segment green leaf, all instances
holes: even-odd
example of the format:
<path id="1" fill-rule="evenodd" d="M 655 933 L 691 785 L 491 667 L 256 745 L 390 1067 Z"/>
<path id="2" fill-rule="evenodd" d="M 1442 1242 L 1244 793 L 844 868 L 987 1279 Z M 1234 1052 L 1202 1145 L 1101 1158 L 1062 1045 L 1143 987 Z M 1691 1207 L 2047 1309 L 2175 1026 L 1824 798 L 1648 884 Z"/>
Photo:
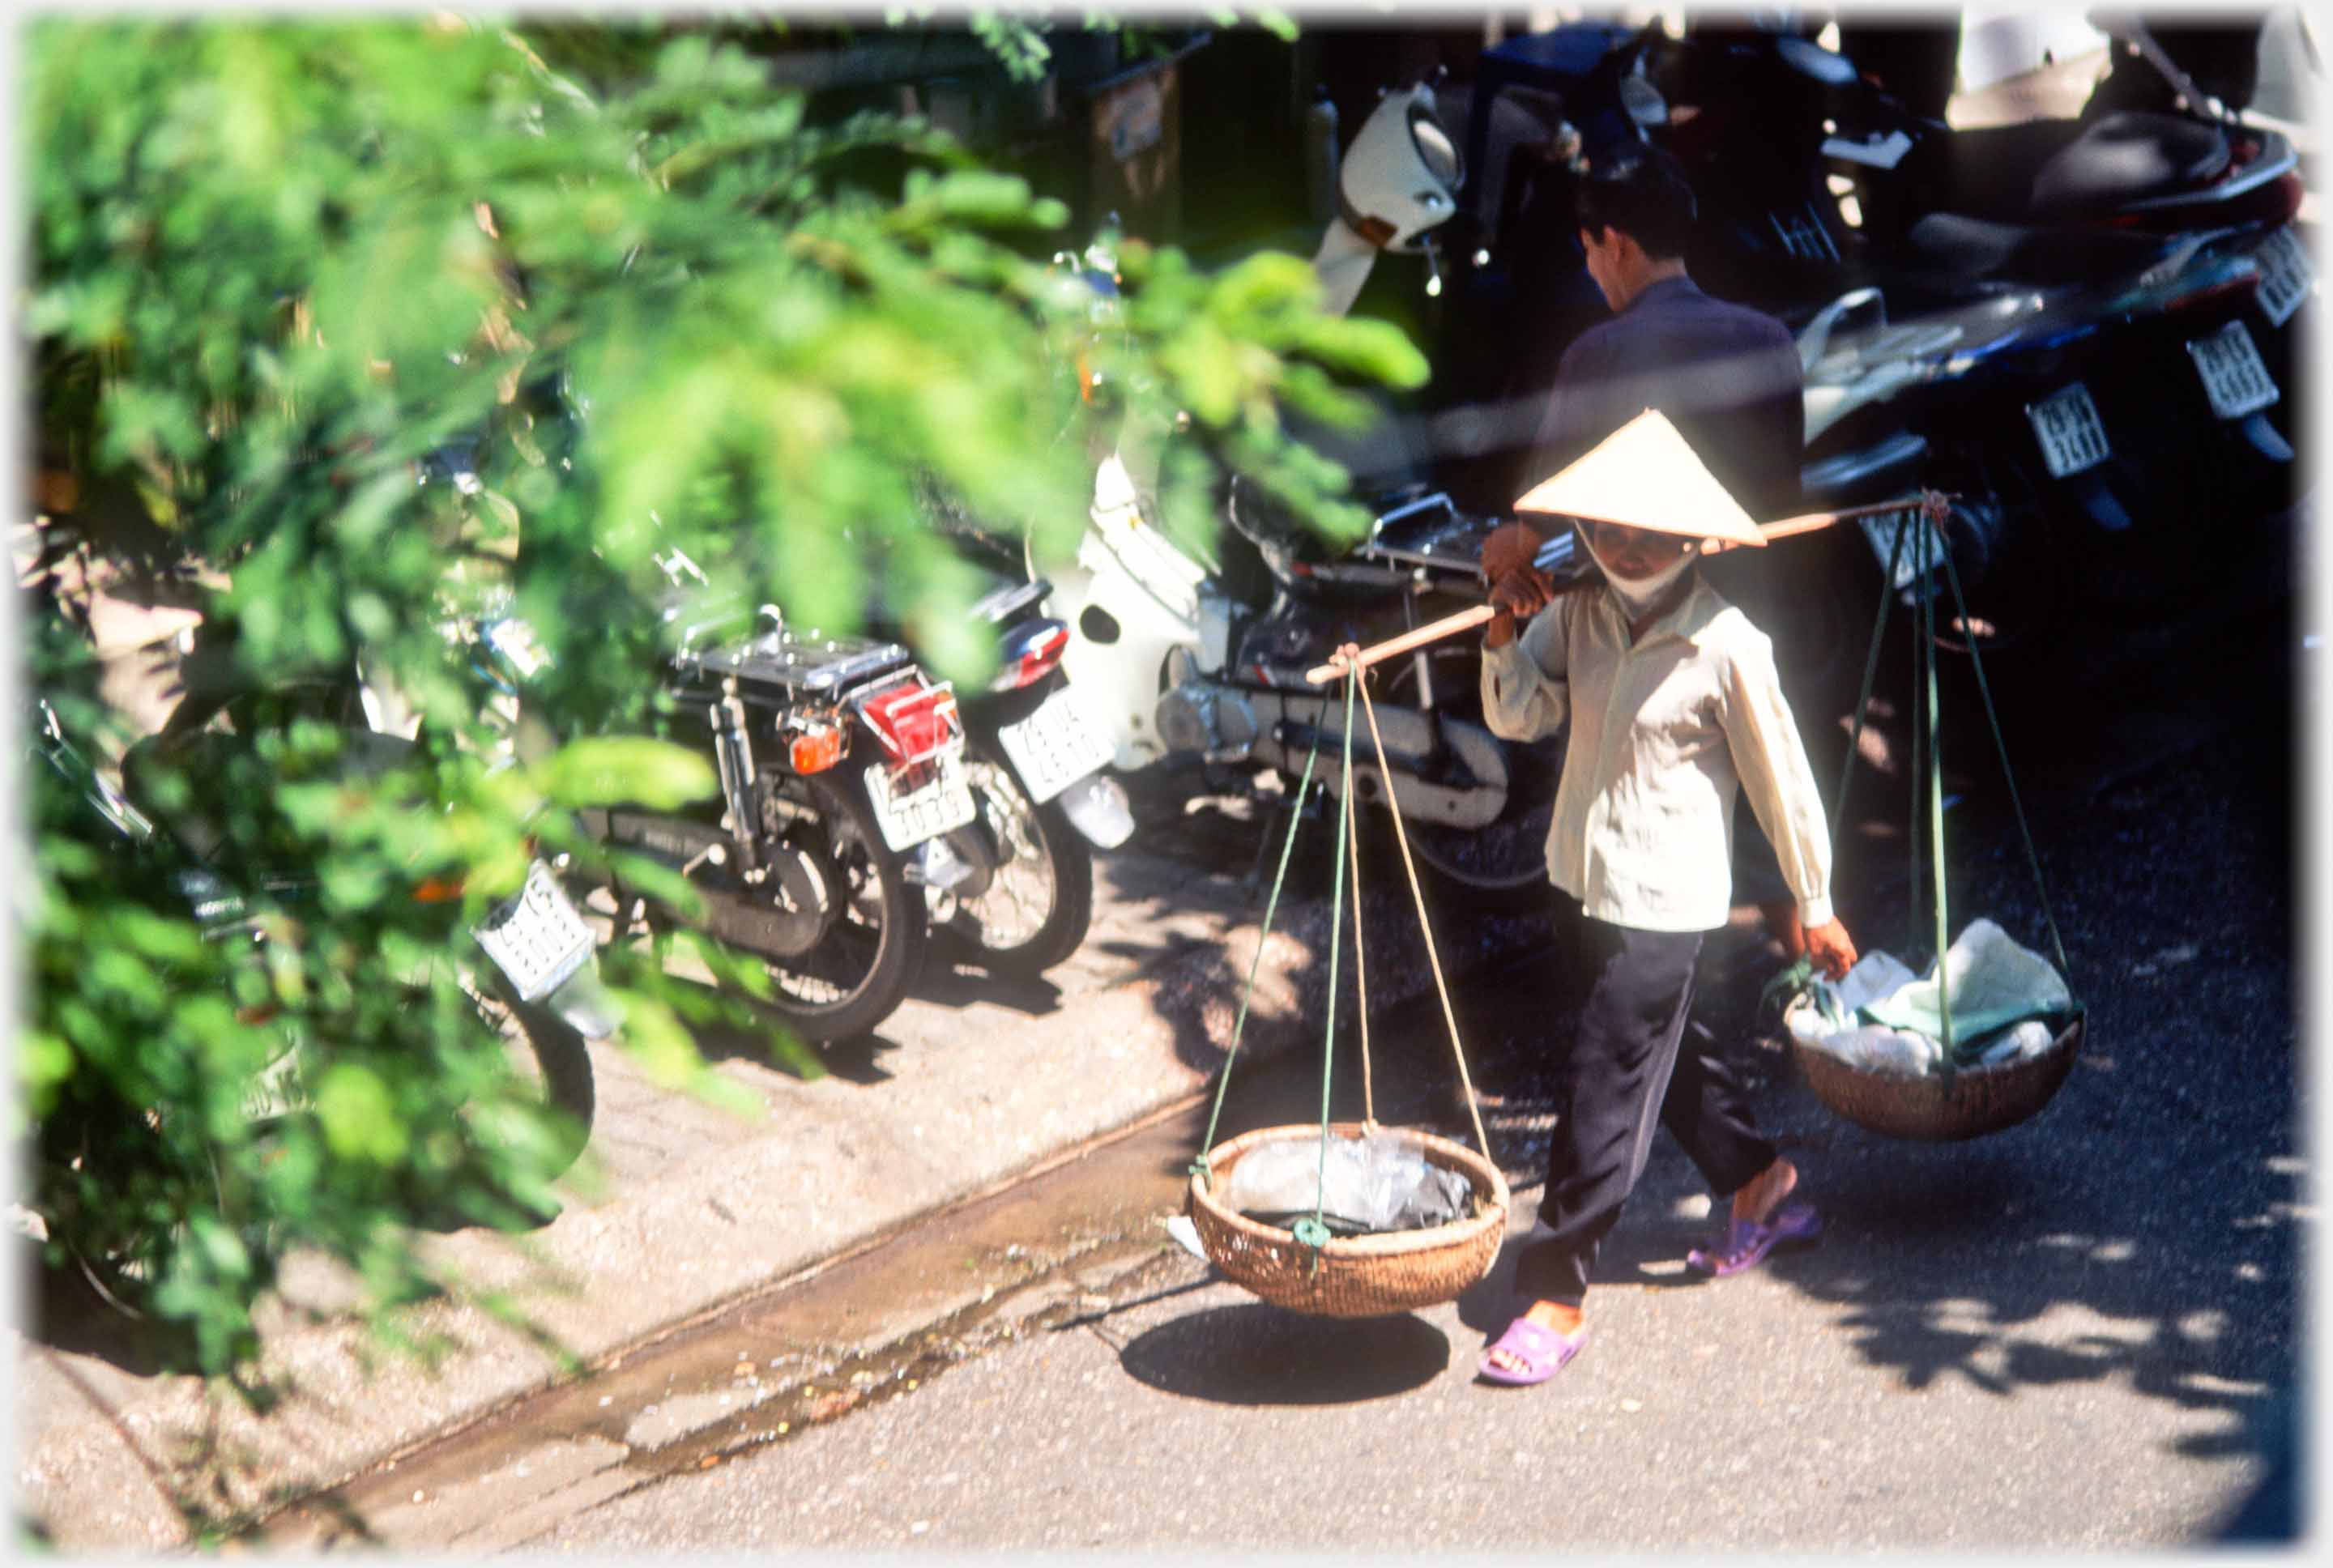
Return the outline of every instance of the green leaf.
<path id="1" fill-rule="evenodd" d="M 1397 388 L 1408 389 L 1424 385 L 1431 375 L 1430 361 L 1401 329 L 1390 322 L 1348 319 L 1322 319 L 1307 326 L 1300 341 L 1304 352 L 1330 366 Z"/>
<path id="2" fill-rule="evenodd" d="M 44 1113 L 53 1099 L 53 1090 L 73 1077 L 77 1056 L 69 1044 L 53 1034 L 35 1030 L 21 1037 L 18 1049 L 18 1076 L 35 1115 Z"/>
<path id="3" fill-rule="evenodd" d="M 398 1160 L 409 1147 L 408 1131 L 396 1112 L 394 1100 L 381 1078 L 370 1068 L 352 1063 L 339 1063 L 326 1071 L 316 1089 L 316 1110 L 331 1151 L 345 1158 L 386 1165 Z"/>
<path id="4" fill-rule="evenodd" d="M 719 782 L 710 763 L 698 752 L 673 743 L 639 737 L 606 737 L 572 741 L 533 771 L 544 797 L 555 804 L 570 808 L 631 803 L 667 811 L 715 795 Z"/>
<path id="5" fill-rule="evenodd" d="M 687 1031 L 668 1009 L 648 998 L 634 998 L 626 1007 L 624 1038 L 628 1053 L 652 1082 L 662 1087 L 677 1088 L 690 1085 L 703 1069 L 704 1062 Z"/>
<path id="6" fill-rule="evenodd" d="M 199 607 L 222 673 L 274 684 L 362 663 L 410 698 L 424 720 L 410 764 L 384 779 L 342 782 L 336 723 L 237 712 L 253 756 L 193 771 L 183 794 L 219 820 L 221 865 L 297 867 L 302 883 L 248 964 L 194 937 L 177 896 L 123 872 L 118 841 L 88 827 L 77 789 L 32 774 L 26 1011 L 18 1065 L 41 1179 L 72 1191 L 91 1233 L 146 1255 L 206 1372 L 248 1353 L 251 1310 L 286 1251 L 312 1249 L 347 1268 L 376 1324 L 446 1271 L 409 1239 L 417 1217 L 508 1222 L 513 1193 L 537 1190 L 547 1129 L 524 1113 L 466 1119 L 495 1075 L 449 977 L 472 957 L 463 927 L 523 874 L 531 833 L 593 864 L 625 863 L 578 839 L 572 808 L 632 798 L 660 810 L 714 797 L 712 771 L 694 751 L 658 746 L 668 626 L 658 617 L 681 548 L 721 592 L 839 633 L 881 598 L 932 671 L 977 683 L 994 652 L 965 614 L 971 577 L 925 523 L 926 484 L 988 526 L 1074 548 L 1093 484 L 1089 440 L 1191 408 L 1206 439 L 1168 445 L 1157 493 L 1164 524 L 1204 550 L 1226 464 L 1332 533 L 1357 522 L 1340 470 L 1289 442 L 1282 414 L 1338 415 L 1358 382 L 1416 383 L 1425 360 L 1393 328 L 1322 318 L 1310 266 L 1284 254 L 1215 272 L 1174 248 L 1120 241 L 1124 295 L 1107 330 L 1048 280 L 1035 231 L 1065 224 L 1064 203 L 940 129 L 770 83 L 757 29 L 685 21 L 138 18 L 39 19 L 24 51 L 26 230 L 20 306 L 40 496 L 96 578 L 228 585 Z M 818 1058 L 747 1005 L 771 987 L 764 963 L 703 942 L 709 989 L 608 953 L 610 975 L 650 1006 L 640 1031 L 660 1079 L 707 1095 L 746 1093 L 688 1056 L 684 1026 L 764 1030 L 770 1061 L 810 1076 Z M 24 670 L 90 757 L 114 758 L 135 729 L 109 717 L 86 627 L 34 598 Z M 519 696 L 519 765 L 498 768 L 513 703 L 442 630 L 509 599 L 551 657 Z M 253 1056 L 294 1037 L 313 1053 L 316 1113 L 270 1129 L 267 1164 L 235 1112 Z M 113 1134 L 101 1185 L 42 1145 L 42 1117 L 88 1104 Z M 1051 69 L 1051 15 L 988 12 L 974 29 L 1023 81 Z M 442 441 L 470 443 L 483 490 L 415 485 L 411 460 Z M 186 1228 L 231 1187 L 248 1267 Z M 458 911 L 407 896 L 428 875 L 465 880 Z M 1081 349 L 1109 379 L 1090 406 L 1070 382 Z M 633 882 L 683 904 L 695 890 L 640 865 Z M 1099 19 L 1137 53 L 1159 36 Z"/>
<path id="7" fill-rule="evenodd" d="M 241 1238 L 212 1215 L 198 1213 L 189 1217 L 187 1223 L 193 1238 L 216 1275 L 231 1278 L 248 1273 L 251 1267 L 251 1257 Z"/>

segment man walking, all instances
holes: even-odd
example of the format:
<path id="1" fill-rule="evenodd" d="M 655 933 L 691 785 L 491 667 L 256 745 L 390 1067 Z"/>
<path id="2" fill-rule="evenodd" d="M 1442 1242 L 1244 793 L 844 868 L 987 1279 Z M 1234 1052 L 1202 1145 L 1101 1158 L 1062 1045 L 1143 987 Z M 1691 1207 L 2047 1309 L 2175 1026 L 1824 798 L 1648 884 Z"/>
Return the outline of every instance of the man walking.
<path id="1" fill-rule="evenodd" d="M 1712 299 L 1691 282 L 1685 259 L 1697 217 L 1696 201 L 1681 163 L 1660 148 L 1628 147 L 1597 160 L 1579 185 L 1576 211 L 1586 268 L 1614 315 L 1584 333 L 1565 351 L 1535 443 L 1532 467 L 1517 489 L 1564 468 L 1647 407 L 1663 413 L 1725 491 L 1754 517 L 1774 520 L 1798 512 L 1803 432 L 1803 374 L 1794 339 L 1780 322 L 1754 310 Z M 1770 846 L 1752 823 L 1739 835 L 1741 889 L 1791 957 L 1803 951 L 1803 936 Z M 1716 566 L 1711 582 L 1770 630 L 1787 612 L 1794 582 L 1739 554 Z M 1529 562 L 1545 540 L 1527 520 L 1496 530 L 1481 553 L 1486 580 L 1493 583 Z M 1803 568 L 1819 546 L 1800 546 L 1796 559 Z"/>
<path id="2" fill-rule="evenodd" d="M 1793 337 L 1779 321 L 1757 311 L 1711 298 L 1693 283 L 1685 258 L 1698 215 L 1695 198 L 1680 163 L 1656 148 L 1627 148 L 1592 165 L 1579 183 L 1576 211 L 1586 268 L 1614 315 L 1575 339 L 1561 359 L 1524 484 L 1560 470 L 1647 407 L 1661 411 L 1723 486 L 1754 518 L 1775 519 L 1798 511 L 1803 431 L 1803 375 Z"/>

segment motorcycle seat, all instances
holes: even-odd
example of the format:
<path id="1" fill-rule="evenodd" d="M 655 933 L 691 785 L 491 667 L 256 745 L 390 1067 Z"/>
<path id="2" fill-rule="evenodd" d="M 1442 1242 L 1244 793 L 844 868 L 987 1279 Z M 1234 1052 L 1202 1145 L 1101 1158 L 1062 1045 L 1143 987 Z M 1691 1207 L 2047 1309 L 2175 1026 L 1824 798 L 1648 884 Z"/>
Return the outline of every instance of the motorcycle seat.
<path id="1" fill-rule="evenodd" d="M 1905 238 L 1911 258 L 1923 272 L 1941 273 L 1963 282 L 2005 279 L 2038 284 L 2066 283 L 2127 275 L 2142 270 L 2169 249 L 2176 237 L 2102 228 L 2011 224 L 1938 212 L 1921 218 Z"/>
<path id="2" fill-rule="evenodd" d="M 247 786 L 247 775 L 235 766 L 259 755 L 254 739 L 213 728 L 172 736 L 149 735 L 129 746 L 120 762 L 124 793 L 130 800 L 199 859 L 209 861 L 229 842 L 232 819 L 247 804 L 235 791 Z M 341 751 L 327 768 L 304 781 L 332 780 L 355 784 L 378 779 L 411 760 L 416 745 L 403 737 L 355 729 L 343 729 Z M 175 776 L 179 786 L 174 790 L 161 782 L 166 776 Z"/>
<path id="3" fill-rule="evenodd" d="M 2039 169 L 2029 206 L 2034 215 L 2095 215 L 2128 202 L 2198 188 L 2226 170 L 2233 156 L 2226 136 L 2218 126 L 2176 116 L 2126 110 L 2102 117 Z"/>
<path id="4" fill-rule="evenodd" d="M 2092 120 L 2047 120 L 1954 130 L 1946 141 L 1946 173 L 1950 192 L 1940 205 L 1955 213 L 2013 223 L 2102 215 L 2125 204 L 2203 186 L 2225 170 L 2233 154 L 2220 128 L 2184 117 L 2133 110 L 2115 112 Z"/>

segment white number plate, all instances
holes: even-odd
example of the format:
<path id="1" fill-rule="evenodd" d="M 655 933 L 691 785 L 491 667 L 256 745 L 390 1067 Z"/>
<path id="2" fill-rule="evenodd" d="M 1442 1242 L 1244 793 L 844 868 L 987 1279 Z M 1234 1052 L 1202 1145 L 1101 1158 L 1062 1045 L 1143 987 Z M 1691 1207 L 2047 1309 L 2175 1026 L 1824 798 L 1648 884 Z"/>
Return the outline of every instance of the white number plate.
<path id="1" fill-rule="evenodd" d="M 521 1000 L 533 1001 L 553 990 L 588 961 L 594 947 L 594 935 L 545 865 L 540 859 L 531 865 L 522 892 L 497 908 L 473 932 L 484 950 L 511 982 Z"/>
<path id="2" fill-rule="evenodd" d="M 1861 525 L 1884 572 L 1892 558 L 1896 562 L 1891 588 L 1899 589 L 1908 587 L 1918 574 L 1924 532 L 1928 536 L 1925 542 L 1930 562 L 1939 562 L 1944 547 L 1944 539 L 1923 512 L 1913 510 L 1876 514 L 1860 520 Z M 1903 540 L 1900 555 L 1895 544 L 1898 529 L 1908 518 L 1908 526 L 1902 527 Z"/>
<path id="3" fill-rule="evenodd" d="M 2235 320 L 2218 331 L 2186 343 L 2186 348 L 2201 376 L 2213 412 L 2223 420 L 2241 418 L 2278 402 L 2281 393 L 2257 350 L 2242 321 Z"/>
<path id="4" fill-rule="evenodd" d="M 1042 804 L 1110 761 L 1115 752 L 1096 726 L 1088 722 L 1075 701 L 1072 688 L 1063 687 L 1047 699 L 1025 720 L 1000 728 L 999 738 L 1007 757 L 1032 801 Z"/>
<path id="5" fill-rule="evenodd" d="M 246 1085 L 241 1099 L 241 1109 L 245 1119 L 255 1122 L 306 1109 L 312 1104 L 305 1081 L 302 1052 L 295 1044 L 288 1046 Z"/>
<path id="6" fill-rule="evenodd" d="M 2311 291 L 2314 269 L 2304 245 L 2289 225 L 2257 249 L 2253 254 L 2262 272 L 2257 292 L 2262 309 L 2272 324 L 2280 327 L 2290 318 Z"/>
<path id="7" fill-rule="evenodd" d="M 867 785 L 885 845 L 895 852 L 905 851 L 927 839 L 973 822 L 976 812 L 962 761 L 961 742 L 934 757 L 902 770 L 907 779 L 895 781 L 891 766 L 880 764 L 866 770 Z"/>
<path id="8" fill-rule="evenodd" d="M 2052 478 L 2064 478 L 2099 464 L 2112 454 L 2102 422 L 2087 387 L 2079 381 L 2027 407 L 2027 415 Z"/>
<path id="9" fill-rule="evenodd" d="M 1856 141 L 1835 136 L 1826 139 L 1820 148 L 1825 155 L 1883 169 L 1894 169 L 1914 145 L 1911 138 L 1900 129 L 1892 131 L 1887 138 Z"/>

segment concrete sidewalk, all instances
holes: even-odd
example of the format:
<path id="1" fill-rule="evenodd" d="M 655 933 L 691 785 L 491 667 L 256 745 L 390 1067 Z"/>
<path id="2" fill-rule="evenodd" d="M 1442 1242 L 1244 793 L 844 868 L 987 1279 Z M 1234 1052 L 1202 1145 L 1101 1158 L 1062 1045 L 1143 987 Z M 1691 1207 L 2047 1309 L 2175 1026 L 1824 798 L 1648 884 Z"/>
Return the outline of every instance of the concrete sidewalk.
<path id="1" fill-rule="evenodd" d="M 605 1182 L 541 1230 L 512 1239 L 476 1230 L 425 1237 L 422 1244 L 475 1290 L 506 1289 L 562 1344 L 597 1370 L 657 1338 L 1202 1091 L 1222 1057 L 1259 935 L 1260 898 L 1246 881 L 1266 814 L 1252 800 L 1206 792 L 1198 778 L 1154 769 L 1136 780 L 1137 838 L 1097 865 L 1097 923 L 1082 951 L 1044 982 L 1005 982 L 935 957 L 912 999 L 873 1039 L 830 1049 L 828 1076 L 806 1082 L 777 1068 L 755 1039 L 706 1033 L 699 1048 L 760 1110 L 751 1121 L 652 1085 L 618 1048 L 593 1047 L 600 1103 L 590 1152 Z M 350 1283 L 317 1258 L 293 1258 L 263 1321 L 264 1370 L 292 1391 L 264 1419 L 193 1378 L 152 1376 L 108 1355 L 16 1338 L 20 1505 L 65 1550 L 145 1549 L 182 1544 L 391 1460 L 557 1381 L 558 1362 L 545 1347 L 474 1305 L 443 1299 L 409 1315 L 415 1340 L 445 1347 L 437 1369 L 383 1352 L 337 1311 L 350 1301 Z M 1292 894 L 1264 951 L 1242 1053 L 1267 1054 L 1312 1036 L 1325 989 L 1327 905 Z M 1380 880 L 1368 921 L 1372 1000 L 1389 1004 L 1427 988 L 1408 894 Z M 1473 915 L 1435 930 L 1447 962 L 1463 973 L 1539 932 L 1536 921 Z M 130 636 L 108 652 L 141 673 L 168 664 L 167 649 Z"/>

